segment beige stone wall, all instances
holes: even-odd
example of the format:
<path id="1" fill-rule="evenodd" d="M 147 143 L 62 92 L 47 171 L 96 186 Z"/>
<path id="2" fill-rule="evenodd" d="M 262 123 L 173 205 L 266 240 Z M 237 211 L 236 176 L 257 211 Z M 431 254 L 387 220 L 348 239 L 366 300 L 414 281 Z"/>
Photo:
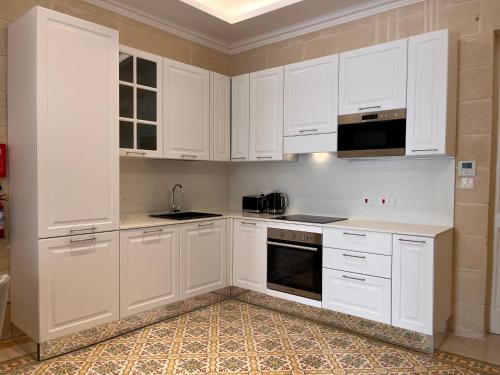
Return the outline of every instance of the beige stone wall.
<path id="1" fill-rule="evenodd" d="M 454 304 L 454 328 L 459 335 L 482 336 L 487 328 L 488 266 L 491 262 L 491 222 L 489 218 L 494 202 L 494 156 L 492 150 L 496 144 L 493 102 L 494 82 L 494 29 L 500 29 L 500 0 L 426 0 L 419 3 L 262 47 L 231 56 L 231 75 L 236 75 L 362 47 L 439 29 L 448 28 L 454 31 L 459 38 L 459 56 L 457 160 L 477 160 L 476 188 L 472 190 L 456 190 L 455 209 Z"/>

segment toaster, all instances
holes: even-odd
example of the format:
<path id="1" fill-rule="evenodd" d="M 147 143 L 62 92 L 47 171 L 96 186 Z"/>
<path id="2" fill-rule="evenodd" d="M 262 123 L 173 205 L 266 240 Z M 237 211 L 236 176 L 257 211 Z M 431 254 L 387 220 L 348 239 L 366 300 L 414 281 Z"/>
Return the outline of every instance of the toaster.
<path id="1" fill-rule="evenodd" d="M 243 196 L 242 199 L 242 211 L 245 212 L 258 213 L 265 212 L 266 210 L 266 198 L 264 194 L 260 194 L 262 195 L 251 195 Z"/>

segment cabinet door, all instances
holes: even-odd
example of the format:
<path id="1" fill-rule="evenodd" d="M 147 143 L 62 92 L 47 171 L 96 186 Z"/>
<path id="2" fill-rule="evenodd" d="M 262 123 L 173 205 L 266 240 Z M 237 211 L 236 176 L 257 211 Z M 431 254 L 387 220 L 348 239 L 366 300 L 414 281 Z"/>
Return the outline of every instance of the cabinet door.
<path id="1" fill-rule="evenodd" d="M 250 74 L 250 127 L 249 156 L 250 160 L 283 160 L 283 67 L 279 67 L 256 72 Z"/>
<path id="2" fill-rule="evenodd" d="M 322 307 L 347 314 L 388 324 L 391 324 L 391 280 L 387 279 L 328 269 L 323 268 L 323 296 Z"/>
<path id="3" fill-rule="evenodd" d="M 337 132 L 338 102 L 338 54 L 297 63 L 285 66 L 284 95 L 284 136 L 295 136 Z"/>
<path id="4" fill-rule="evenodd" d="M 119 93 L 120 99 L 119 111 L 120 115 L 119 130 L 120 155 L 126 156 L 159 158 L 163 157 L 162 115 L 162 92 L 163 82 L 162 77 L 163 71 L 162 67 L 163 61 L 161 57 L 128 47 L 120 46 L 119 63 Z"/>
<path id="5" fill-rule="evenodd" d="M 189 65 L 170 60 L 164 58 L 164 156 L 168 158 L 192 160 L 209 160 L 210 156 L 210 84 L 209 71 Z"/>
<path id="6" fill-rule="evenodd" d="M 267 226 L 265 222 L 234 219 L 233 224 L 233 285 L 258 292 L 265 293 L 267 288 L 266 284 L 267 266 L 267 247 L 266 243 L 267 233 Z"/>
<path id="7" fill-rule="evenodd" d="M 110 322 L 118 319 L 119 315 L 119 235 L 116 231 L 97 234 L 39 240 L 39 260 L 38 267 L 39 295 L 40 341 L 42 342 Z"/>
<path id="8" fill-rule="evenodd" d="M 434 267 L 434 242 L 432 238 L 417 237 L 394 235 L 393 270 L 392 288 L 393 292 L 392 313 L 393 317 L 392 325 L 398 327 L 431 335 L 433 334 L 433 289 Z"/>
<path id="9" fill-rule="evenodd" d="M 110 29 L 58 13 L 41 11 L 38 21 L 38 57 L 37 108 L 38 122 L 37 135 L 38 161 L 38 212 L 39 238 L 62 236 L 90 230 L 118 230 L 118 185 L 119 171 L 118 130 L 116 125 L 118 117 L 118 33 Z"/>
<path id="10" fill-rule="evenodd" d="M 448 124 L 448 94 L 448 86 L 449 47 L 448 38 L 448 29 L 420 35 L 409 38 L 408 61 L 408 75 L 406 149 L 406 155 L 446 155 L 446 146 L 447 126 L 454 127 L 452 123 Z"/>
<path id="11" fill-rule="evenodd" d="M 227 247 L 226 228 L 226 220 L 213 220 L 181 225 L 180 286 L 180 293 L 181 299 L 192 297 L 222 288 L 226 286 L 226 251 Z"/>
<path id="12" fill-rule="evenodd" d="M 249 125 L 250 117 L 249 113 L 250 107 L 250 74 L 245 74 L 231 78 L 231 160 L 234 161 L 249 160 Z"/>
<path id="13" fill-rule="evenodd" d="M 339 114 L 345 114 L 402 108 L 406 107 L 407 59 L 407 47 L 408 39 L 402 39 L 340 54 L 339 83 Z"/>
<path id="14" fill-rule="evenodd" d="M 179 227 L 174 225 L 157 228 L 149 228 L 142 230 L 129 230 L 120 232 L 120 318 L 174 302 L 179 299 Z"/>
<path id="15" fill-rule="evenodd" d="M 210 75 L 211 79 L 210 83 L 211 91 L 210 100 L 211 98 L 210 137 L 210 159 L 218 161 L 229 161 L 230 157 L 230 82 L 230 78 L 225 76 L 211 71 Z"/>

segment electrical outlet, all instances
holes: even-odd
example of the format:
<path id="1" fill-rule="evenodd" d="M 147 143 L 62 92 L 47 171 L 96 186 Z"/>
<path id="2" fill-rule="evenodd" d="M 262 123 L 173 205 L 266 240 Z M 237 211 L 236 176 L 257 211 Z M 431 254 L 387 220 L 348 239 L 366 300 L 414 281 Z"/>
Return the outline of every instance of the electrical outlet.
<path id="1" fill-rule="evenodd" d="M 378 201 L 377 200 L 367 196 L 363 196 L 361 202 L 363 206 L 376 206 L 378 205 Z"/>
<path id="2" fill-rule="evenodd" d="M 378 205 L 381 207 L 394 207 L 396 202 L 394 197 L 385 196 L 381 196 L 378 201 Z"/>

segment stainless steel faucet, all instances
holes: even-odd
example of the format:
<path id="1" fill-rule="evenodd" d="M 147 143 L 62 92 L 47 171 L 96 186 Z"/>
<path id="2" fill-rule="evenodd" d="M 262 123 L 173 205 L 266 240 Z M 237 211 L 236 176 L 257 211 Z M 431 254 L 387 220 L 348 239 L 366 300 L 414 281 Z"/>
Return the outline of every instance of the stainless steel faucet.
<path id="1" fill-rule="evenodd" d="M 178 184 L 175 184 L 172 190 L 171 199 L 171 204 L 172 212 L 177 212 L 181 211 L 183 203 L 184 197 L 184 190 L 182 185 Z M 180 199 L 176 204 L 175 194 L 178 187 L 180 190 Z"/>

